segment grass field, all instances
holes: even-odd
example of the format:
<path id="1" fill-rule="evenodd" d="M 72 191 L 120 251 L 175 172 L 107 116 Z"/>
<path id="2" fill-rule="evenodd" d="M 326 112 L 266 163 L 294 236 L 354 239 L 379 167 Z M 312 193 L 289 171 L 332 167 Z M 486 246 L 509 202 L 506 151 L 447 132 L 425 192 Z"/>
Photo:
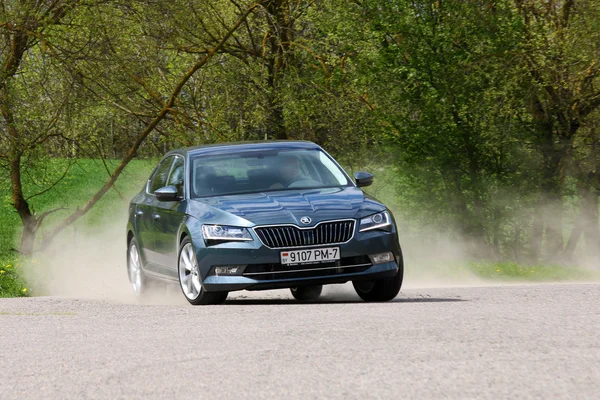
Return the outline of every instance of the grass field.
<path id="1" fill-rule="evenodd" d="M 30 203 L 35 211 L 39 213 L 58 207 L 65 208 L 51 216 L 43 223 L 45 227 L 51 226 L 85 203 L 104 183 L 108 176 L 105 168 L 101 161 L 88 159 L 80 159 L 71 167 L 67 176 L 56 186 L 42 196 L 32 198 Z M 509 262 L 465 262 L 455 266 L 444 266 L 444 273 L 440 276 L 451 274 L 459 277 L 465 272 L 481 278 L 497 281 L 513 281 L 517 280 L 540 281 L 578 280 L 599 278 L 588 271 L 569 267 L 540 265 L 534 266 L 521 265 Z M 19 275 L 19 258 L 13 249 L 18 247 L 18 239 L 20 231 L 20 221 L 10 202 L 9 189 L 6 182 L 0 181 L 3 195 L 0 211 L 0 297 L 28 296 L 33 291 Z M 104 218 L 116 209 L 120 209 L 142 186 L 155 164 L 156 160 L 134 160 L 128 166 L 117 182 L 116 187 L 123 199 L 119 195 L 115 190 L 110 190 L 89 213 L 62 234 L 76 234 L 78 228 L 84 226 L 98 226 Z M 67 165 L 67 160 L 55 159 L 47 162 L 39 174 L 29 172 L 25 177 L 25 190 L 28 195 L 44 189 L 52 180 L 61 175 Z M 368 191 L 383 200 L 394 209 L 400 206 L 385 179 L 381 179 Z M 117 162 L 112 162 L 108 167 L 113 168 Z M 43 228 L 40 237 L 48 230 Z M 433 266 L 431 273 L 437 273 Z"/>

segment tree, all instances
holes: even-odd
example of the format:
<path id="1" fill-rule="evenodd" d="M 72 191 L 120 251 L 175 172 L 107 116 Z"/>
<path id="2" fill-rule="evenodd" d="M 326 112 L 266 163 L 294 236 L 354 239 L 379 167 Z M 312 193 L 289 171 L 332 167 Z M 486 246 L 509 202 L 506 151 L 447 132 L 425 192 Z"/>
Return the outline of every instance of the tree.
<path id="1" fill-rule="evenodd" d="M 21 219 L 23 226 L 20 251 L 27 255 L 33 251 L 36 233 L 47 215 L 58 210 L 48 210 L 37 216 L 27 200 L 51 190 L 57 181 L 35 194 L 24 194 L 22 175 L 27 163 L 39 155 L 62 146 L 59 155 L 68 155 L 70 144 L 86 150 L 83 142 L 100 143 L 87 135 L 79 129 L 77 122 L 86 120 L 86 106 L 92 98 L 101 107 L 112 108 L 140 121 L 140 130 L 133 136 L 121 161 L 98 192 L 84 205 L 69 215 L 53 228 L 48 236 L 49 240 L 86 213 L 113 185 L 127 164 L 136 154 L 142 144 L 161 122 L 171 117 L 177 123 L 177 104 L 187 83 L 223 46 L 261 2 L 251 4 L 236 14 L 232 25 L 219 36 L 218 42 L 199 57 L 191 57 L 168 77 L 161 65 L 149 64 L 144 56 L 150 48 L 145 48 L 134 57 L 136 42 L 122 41 L 127 30 L 144 29 L 142 23 L 108 31 L 101 22 L 103 13 L 125 17 L 135 15 L 135 6 L 141 7 L 140 2 L 128 7 L 116 2 L 88 3 L 67 0 L 51 2 L 22 2 L 19 6 L 3 3 L 1 31 L 5 45 L 2 54 L 2 70 L 0 74 L 0 110 L 2 114 L 2 159 L 8 167 L 13 204 Z M 172 59 L 173 49 L 157 47 L 152 48 L 160 61 Z M 166 92 L 161 93 L 149 82 L 161 82 Z M 64 114 L 65 109 L 76 112 Z M 35 113 L 27 113 L 31 106 Z"/>
<path id="2" fill-rule="evenodd" d="M 574 146 L 583 126 L 593 111 L 600 107 L 600 31 L 598 27 L 600 11 L 600 5 L 595 1 L 577 0 L 539 2 L 530 0 L 516 0 L 515 4 L 524 24 L 524 35 L 519 56 L 523 84 L 530 88 L 528 97 L 531 119 L 542 158 L 542 184 L 543 192 L 533 226 L 532 239 L 532 252 L 535 259 L 539 256 L 542 245 L 542 238 L 546 238 L 546 254 L 552 259 L 563 252 L 563 207 L 562 202 L 569 165 L 573 155 Z M 597 201 L 594 210 L 597 215 Z"/>
<path id="3" fill-rule="evenodd" d="M 29 66 L 27 55 L 34 51 L 41 57 L 52 49 L 46 39 L 46 34 L 51 27 L 58 25 L 61 21 L 74 6 L 76 2 L 64 0 L 50 3 L 30 1 L 23 1 L 18 4 L 13 2 L 3 2 L 0 11 L 1 31 L 3 47 L 0 59 L 1 66 L 0 75 L 0 112 L 2 116 L 2 147 L 1 156 L 4 164 L 8 169 L 13 204 L 21 219 L 23 226 L 23 233 L 20 248 L 27 253 L 32 252 L 35 233 L 44 219 L 51 211 L 36 216 L 27 201 L 42 191 L 28 196 L 23 192 L 22 175 L 23 164 L 31 153 L 50 141 L 67 137 L 53 129 L 69 101 L 73 88 L 66 82 L 53 82 L 60 90 L 59 100 L 52 116 L 45 120 L 24 118 L 19 111 L 26 109 L 30 105 L 28 101 L 31 97 L 44 97 L 43 93 L 29 93 L 28 83 L 22 81 L 26 78 L 22 72 Z M 31 78 L 39 83 L 43 80 L 35 76 Z M 47 71 L 53 68 L 49 65 Z"/>
<path id="4" fill-rule="evenodd" d="M 362 41 L 368 41 L 379 50 L 363 55 L 361 75 L 371 77 L 370 98 L 381 121 L 387 124 L 388 141 L 397 148 L 399 165 L 404 173 L 401 192 L 428 221 L 449 227 L 458 226 L 461 232 L 471 238 L 481 238 L 496 252 L 516 250 L 516 243 L 529 237 L 529 253 L 535 261 L 540 257 L 543 243 L 545 257 L 552 259 L 563 252 L 563 198 L 570 193 L 573 180 L 579 181 L 582 214 L 580 220 L 594 220 L 593 224 L 580 224 L 572 233 L 566 252 L 572 252 L 580 231 L 585 226 L 592 242 L 597 235 L 597 199 L 594 187 L 596 180 L 592 130 L 593 112 L 599 107 L 598 78 L 599 8 L 594 1 L 508 1 L 402 1 L 385 3 L 366 1 L 357 4 L 354 19 Z M 529 225 L 529 235 L 522 235 Z"/>
<path id="5" fill-rule="evenodd" d="M 501 228 L 497 222 L 503 207 L 497 200 L 499 193 L 512 186 L 517 191 L 518 182 L 511 181 L 511 176 L 525 167 L 521 162 L 526 156 L 517 143 L 525 132 L 515 128 L 512 104 L 509 104 L 512 87 L 506 83 L 506 71 L 515 50 L 515 39 L 520 29 L 508 2 L 496 2 L 492 5 L 475 2 L 406 1 L 382 4 L 373 1 L 364 11 L 370 21 L 368 35 L 379 42 L 380 50 L 373 58 L 371 72 L 375 77 L 373 89 L 380 116 L 389 126 L 388 137 L 398 151 L 410 187 L 402 192 L 414 195 L 415 204 L 429 215 L 429 219 L 441 225 L 458 227 L 463 234 L 479 243 L 481 239 L 499 251 Z"/>

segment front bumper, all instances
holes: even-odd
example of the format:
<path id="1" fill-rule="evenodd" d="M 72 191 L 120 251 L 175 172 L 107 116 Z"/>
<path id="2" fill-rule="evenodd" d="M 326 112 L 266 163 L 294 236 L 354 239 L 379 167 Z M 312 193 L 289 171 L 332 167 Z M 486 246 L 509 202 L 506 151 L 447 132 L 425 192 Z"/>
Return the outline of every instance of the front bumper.
<path id="1" fill-rule="evenodd" d="M 398 270 L 398 266 L 395 261 L 389 263 L 374 265 L 362 272 L 333 274 L 325 276 L 313 276 L 298 278 L 259 280 L 243 276 L 208 276 L 203 283 L 205 290 L 210 291 L 262 290 L 296 287 L 306 285 L 340 284 L 353 280 L 365 280 L 395 276 Z"/>
<path id="2" fill-rule="evenodd" d="M 204 289 L 209 292 L 216 291 L 260 290 L 295 287 L 305 285 L 343 283 L 353 280 L 364 280 L 396 276 L 398 269 L 398 262 L 402 256 L 396 232 L 389 232 L 381 231 L 357 232 L 349 242 L 341 244 L 328 244 L 309 248 L 339 247 L 342 261 L 334 264 L 308 265 L 304 271 L 297 273 L 284 271 L 287 267 L 281 266 L 280 259 L 281 249 L 272 249 L 265 246 L 256 238 L 251 242 L 232 242 L 206 247 L 203 241 L 194 241 Z M 278 269 L 274 274 L 246 275 L 211 275 L 214 266 L 223 266 L 225 265 L 247 265 L 246 270 L 261 270 L 265 268 Z M 395 257 L 395 261 L 372 265 L 366 256 L 391 251 Z M 364 260 L 359 263 L 355 261 L 344 264 L 344 260 Z M 289 266 L 290 271 L 303 267 Z"/>

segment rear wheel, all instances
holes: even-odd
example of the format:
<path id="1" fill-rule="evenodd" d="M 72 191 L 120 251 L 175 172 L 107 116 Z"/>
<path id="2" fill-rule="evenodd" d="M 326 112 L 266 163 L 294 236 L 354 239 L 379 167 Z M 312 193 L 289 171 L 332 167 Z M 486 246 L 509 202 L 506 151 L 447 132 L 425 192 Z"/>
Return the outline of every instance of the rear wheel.
<path id="1" fill-rule="evenodd" d="M 128 250 L 127 265 L 129 280 L 132 286 L 133 291 L 136 297 L 140 298 L 147 293 L 147 285 L 148 281 L 142 268 L 142 261 L 136 239 L 132 238 L 129 244 Z"/>
<path id="2" fill-rule="evenodd" d="M 397 273 L 393 277 L 370 280 L 358 281 L 353 281 L 353 285 L 357 293 L 364 301 L 373 302 L 380 302 L 392 300 L 397 296 L 401 288 L 403 279 L 403 263 L 402 256 L 400 256 Z"/>
<path id="3" fill-rule="evenodd" d="M 308 286 L 295 287 L 290 289 L 291 293 L 295 299 L 302 301 L 309 301 L 318 299 L 322 291 L 322 285 L 312 285 Z"/>
<path id="4" fill-rule="evenodd" d="M 222 304 L 226 299 L 229 292 L 206 292 L 202 286 L 200 279 L 201 279 L 198 265 L 193 247 L 190 240 L 187 236 L 182 242 L 180 247 L 179 254 L 178 271 L 180 286 L 187 300 L 193 305 L 201 305 Z"/>

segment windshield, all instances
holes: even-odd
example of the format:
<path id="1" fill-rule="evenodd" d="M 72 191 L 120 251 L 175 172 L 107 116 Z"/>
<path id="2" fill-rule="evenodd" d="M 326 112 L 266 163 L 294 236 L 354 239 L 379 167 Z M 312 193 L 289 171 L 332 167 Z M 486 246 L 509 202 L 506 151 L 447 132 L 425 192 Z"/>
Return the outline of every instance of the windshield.
<path id="1" fill-rule="evenodd" d="M 278 150 L 254 151 L 231 154 L 208 156 L 199 155 L 191 159 L 191 197 L 200 197 L 230 194 L 292 189 L 306 189 L 347 186 L 351 185 L 345 173 L 322 151 L 317 149 L 311 150 Z"/>

